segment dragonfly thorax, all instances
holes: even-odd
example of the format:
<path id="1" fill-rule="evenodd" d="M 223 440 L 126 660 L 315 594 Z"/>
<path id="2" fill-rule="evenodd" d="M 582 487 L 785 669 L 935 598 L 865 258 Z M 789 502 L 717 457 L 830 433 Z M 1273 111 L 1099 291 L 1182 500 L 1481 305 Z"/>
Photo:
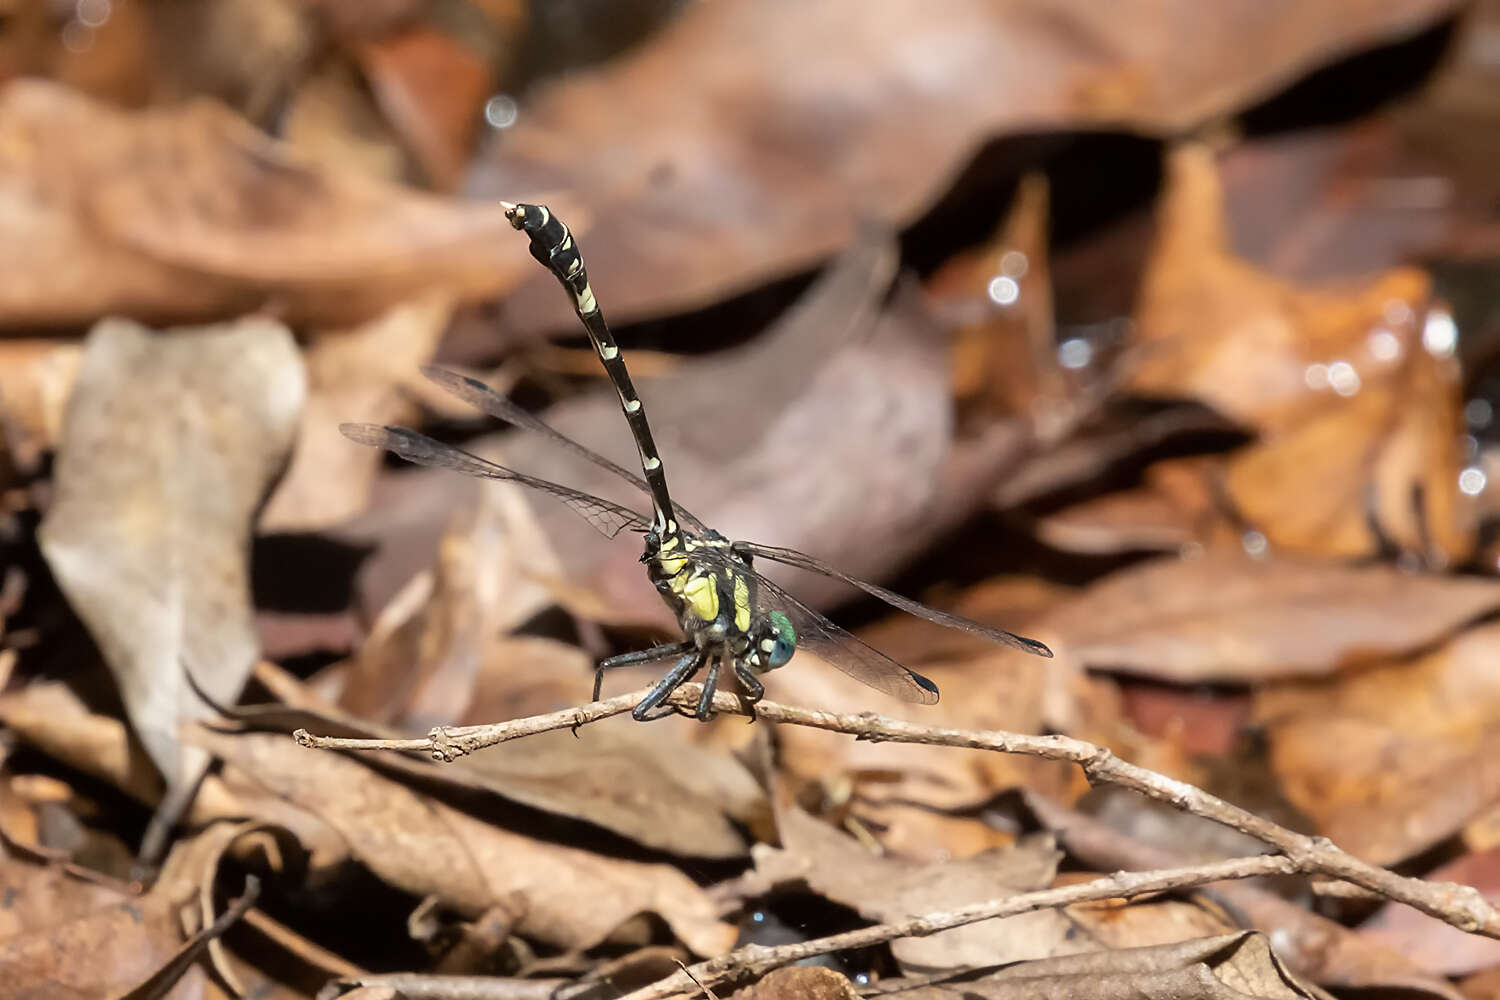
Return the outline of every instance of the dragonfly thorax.
<path id="1" fill-rule="evenodd" d="M 648 532 L 642 560 L 654 585 L 678 619 L 685 635 L 703 649 L 725 653 L 732 660 L 760 673 L 788 663 L 794 651 L 796 638 L 791 623 L 782 612 L 756 609 L 755 579 L 749 560 L 736 551 L 728 540 L 712 530 L 700 537 L 670 525 L 666 533 Z"/>

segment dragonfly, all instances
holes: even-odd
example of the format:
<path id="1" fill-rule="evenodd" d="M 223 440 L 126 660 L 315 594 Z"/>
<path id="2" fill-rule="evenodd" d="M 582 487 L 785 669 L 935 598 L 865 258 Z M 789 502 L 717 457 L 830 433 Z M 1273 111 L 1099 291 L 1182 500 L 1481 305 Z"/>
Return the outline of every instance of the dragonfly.
<path id="1" fill-rule="evenodd" d="M 628 530 L 641 535 L 647 576 L 678 621 L 684 639 L 606 658 L 595 666 L 594 699 L 598 701 L 606 670 L 659 661 L 672 661 L 669 669 L 631 712 L 642 723 L 678 712 L 666 702 L 678 688 L 706 670 L 692 716 L 707 722 L 722 672 L 732 673 L 750 710 L 765 694 L 760 676 L 785 665 L 802 649 L 876 690 L 905 701 L 930 705 L 939 701 L 939 688 L 929 679 L 885 655 L 820 614 L 754 567 L 760 559 L 831 577 L 918 618 L 1046 658 L 1054 655 L 1044 643 L 921 604 L 873 583 L 857 579 L 816 558 L 796 550 L 728 538 L 708 526 L 672 497 L 642 401 L 591 287 L 580 251 L 568 227 L 543 205 L 504 204 L 511 225 L 529 237 L 531 255 L 561 281 L 615 390 L 639 455 L 640 476 L 573 440 L 475 378 L 436 367 L 424 367 L 423 374 L 438 386 L 493 418 L 543 437 L 632 484 L 651 504 L 650 514 L 559 484 L 524 474 L 404 427 L 343 423 L 340 432 L 357 443 L 381 448 L 415 464 L 453 470 L 478 478 L 510 482 L 547 494 L 571 507 L 611 539 Z"/>

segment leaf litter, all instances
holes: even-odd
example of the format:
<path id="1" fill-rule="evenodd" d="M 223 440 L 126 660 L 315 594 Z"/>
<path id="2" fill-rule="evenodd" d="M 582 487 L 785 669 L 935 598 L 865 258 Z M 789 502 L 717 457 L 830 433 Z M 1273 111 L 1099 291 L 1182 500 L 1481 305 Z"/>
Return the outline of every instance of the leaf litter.
<path id="1" fill-rule="evenodd" d="M 785 585 L 940 685 L 937 706 L 889 704 L 805 651 L 766 682 L 772 700 L 939 727 L 1073 735 L 1409 874 L 1495 889 L 1495 618 L 1493 285 L 1494 205 L 1472 80 L 1493 4 L 1363 3 L 1093 8 L 1059 1 L 871 12 L 836 0 L 780 11 L 740 0 L 591 23 L 506 3 L 354 5 L 210 1 L 192 10 L 26 4 L 0 26 L 0 216 L 10 224 L 0 298 L 0 431 L 7 445 L 0 517 L 0 979 L 9 995 L 225 997 L 625 995 L 746 943 L 772 947 L 1132 870 L 1171 867 L 1261 850 L 1037 758 L 868 741 L 790 724 L 610 721 L 518 739 L 453 763 L 301 749 L 290 730 L 387 739 L 562 710 L 590 700 L 593 662 L 673 635 L 629 543 L 600 540 L 549 499 L 389 465 L 336 435 L 339 421 L 409 422 L 534 474 L 635 505 L 629 485 L 435 397 L 417 372 L 430 361 L 475 373 L 627 468 L 636 458 L 591 356 L 544 347 L 571 319 L 491 196 L 547 199 L 573 226 L 650 409 L 674 492 L 724 531 L 799 548 L 934 605 L 1043 638 L 1058 654 L 1046 663 L 872 607 L 841 588 L 788 576 Z M 1052 908 L 889 942 L 715 989 L 737 997 L 1323 997 L 1334 991 L 1483 996 L 1500 963 L 1490 941 L 1297 875 Z M 1139 138 L 1106 170 L 1089 143 L 1127 129 Z M 1319 105 L 1332 85 L 1396 109 Z M 609 693 L 656 679 L 648 666 L 607 677 Z M 1455 285 L 1451 259 L 1481 280 Z"/>

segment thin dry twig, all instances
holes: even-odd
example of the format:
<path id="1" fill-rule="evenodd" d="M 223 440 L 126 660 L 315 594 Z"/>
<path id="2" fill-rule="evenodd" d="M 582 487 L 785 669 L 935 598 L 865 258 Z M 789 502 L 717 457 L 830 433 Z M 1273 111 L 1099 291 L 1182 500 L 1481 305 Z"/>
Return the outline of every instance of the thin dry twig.
<path id="1" fill-rule="evenodd" d="M 356 988 L 383 988 L 393 991 L 405 1000 L 550 1000 L 567 981 L 563 980 L 522 980 L 483 976 L 396 973 L 359 976 L 335 981 L 319 993 L 319 1000 L 332 1000 Z"/>
<path id="2" fill-rule="evenodd" d="M 1404 877 L 1354 857 L 1325 838 L 1296 833 L 1191 785 L 1121 760 L 1107 748 L 1061 735 L 1040 736 L 999 731 L 978 731 L 919 725 L 868 713 L 848 714 L 824 712 L 762 701 L 754 706 L 754 715 L 763 720 L 850 734 L 858 739 L 969 748 L 1073 762 L 1082 768 L 1090 784 L 1114 784 L 1246 833 L 1277 849 L 1284 871 L 1326 875 L 1408 905 L 1466 931 L 1500 939 L 1500 913 L 1474 887 Z M 627 711 L 645 695 L 645 690 L 553 713 L 483 726 L 434 729 L 426 739 L 388 741 L 321 738 L 299 729 L 294 736 L 303 746 L 348 749 L 388 749 L 425 752 L 442 762 L 503 742 L 541 732 L 578 726 Z M 714 699 L 715 711 L 748 716 L 750 710 L 737 695 L 720 691 Z M 702 686 L 688 683 L 674 693 L 668 702 L 686 710 L 695 705 Z M 1212 865 L 1171 871 L 1174 875 L 1209 871 Z M 795 947 L 822 946 L 848 936 L 841 935 Z M 917 932 L 903 931 L 876 939 L 881 941 Z M 981 919 L 1017 911 L 1007 910 L 972 918 Z M 1246 876 L 1217 874 L 1209 881 Z M 1130 888 L 1132 895 L 1161 888 Z M 1046 895 L 1035 893 L 1005 901 Z M 666 996 L 639 992 L 631 996 Z M 746 949 L 734 955 L 759 954 Z M 859 945 L 839 943 L 833 949 Z"/>
<path id="3" fill-rule="evenodd" d="M 1051 908 L 1197 886 L 1220 881 L 1305 871 L 1301 864 L 1285 855 L 1267 854 L 1154 871 L 1120 872 L 1083 883 L 1015 895 L 806 941 L 772 947 L 750 945 L 690 967 L 624 996 L 621 1000 L 656 1000 L 694 993 L 698 989 L 760 977 L 773 970 L 818 955 L 877 945 L 902 937 L 921 937 L 980 921 Z"/>
<path id="4" fill-rule="evenodd" d="M 679 960 L 676 962 L 682 974 L 688 977 L 697 988 L 698 991 L 708 1000 L 718 1000 L 717 996 L 709 987 L 702 983 L 688 966 Z"/>

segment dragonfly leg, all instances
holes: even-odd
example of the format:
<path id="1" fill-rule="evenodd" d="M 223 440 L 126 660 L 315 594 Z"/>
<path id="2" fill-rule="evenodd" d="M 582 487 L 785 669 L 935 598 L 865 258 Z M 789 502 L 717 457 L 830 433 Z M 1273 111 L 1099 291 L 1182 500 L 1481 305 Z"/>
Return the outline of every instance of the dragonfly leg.
<path id="1" fill-rule="evenodd" d="M 747 708 L 750 721 L 754 722 L 756 717 L 755 705 L 763 698 L 765 692 L 764 685 L 752 671 L 747 663 L 736 659 L 734 666 L 735 673 L 740 685 L 742 696 Z"/>
<path id="2" fill-rule="evenodd" d="M 640 664 L 683 654 L 696 649 L 695 644 L 688 640 L 676 643 L 664 644 L 641 650 L 610 657 L 599 662 L 596 667 L 592 701 L 599 701 L 605 670 Z"/>
<path id="3" fill-rule="evenodd" d="M 708 721 L 714 717 L 712 706 L 713 697 L 717 687 L 720 668 L 720 658 L 716 655 L 710 664 L 696 708 L 695 716 L 700 721 Z"/>
<path id="4" fill-rule="evenodd" d="M 674 714 L 676 710 L 670 709 L 651 714 L 674 690 L 691 677 L 702 667 L 706 657 L 704 652 L 695 648 L 690 652 L 679 659 L 668 673 L 632 711 L 632 717 L 637 721 L 643 722 L 650 721 Z"/>

